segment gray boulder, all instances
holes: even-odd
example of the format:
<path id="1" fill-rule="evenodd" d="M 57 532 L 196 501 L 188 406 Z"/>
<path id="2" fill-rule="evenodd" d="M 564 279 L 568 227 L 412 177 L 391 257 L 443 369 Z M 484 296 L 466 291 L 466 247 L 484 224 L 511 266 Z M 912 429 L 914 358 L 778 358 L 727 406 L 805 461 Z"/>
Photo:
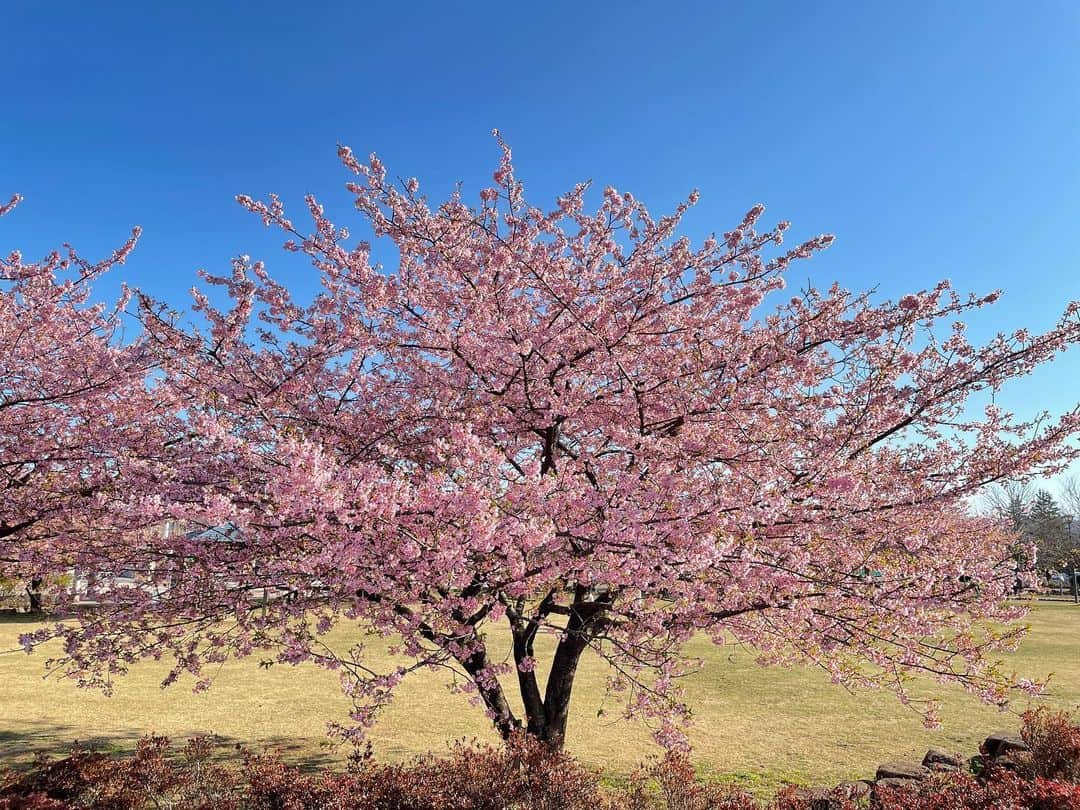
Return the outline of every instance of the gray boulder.
<path id="1" fill-rule="evenodd" d="M 986 757 L 993 759 L 1012 751 L 1028 751 L 1029 747 L 1019 735 L 1006 731 L 1000 731 L 988 736 L 981 747 Z"/>
<path id="2" fill-rule="evenodd" d="M 880 764 L 876 774 L 876 780 L 879 784 L 884 779 L 905 779 L 919 781 L 924 779 L 930 774 L 930 770 L 922 765 L 912 761 L 904 760 L 895 760 Z"/>
<path id="3" fill-rule="evenodd" d="M 865 780 L 849 781 L 840 783 L 837 788 L 837 792 L 849 799 L 858 801 L 867 798 L 870 794 L 873 782 Z"/>
<path id="4" fill-rule="evenodd" d="M 942 749 L 934 748 L 930 748 L 927 752 L 922 761 L 922 765 L 927 768 L 934 771 L 953 770 L 959 769 L 962 763 L 960 757 L 955 754 L 950 754 Z"/>
<path id="5" fill-rule="evenodd" d="M 842 799 L 833 795 L 833 792 L 825 788 L 817 788 L 799 787 L 794 792 L 794 796 L 807 804 L 810 810 L 842 810 Z"/>

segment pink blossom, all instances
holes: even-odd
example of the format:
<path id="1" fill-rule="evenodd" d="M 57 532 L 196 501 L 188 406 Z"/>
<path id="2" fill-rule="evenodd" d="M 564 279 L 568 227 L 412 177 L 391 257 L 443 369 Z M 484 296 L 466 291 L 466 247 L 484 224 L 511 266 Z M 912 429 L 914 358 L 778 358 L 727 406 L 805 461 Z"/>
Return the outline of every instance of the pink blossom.
<path id="1" fill-rule="evenodd" d="M 261 265 L 243 256 L 195 290 L 193 323 L 137 293 L 129 306 L 142 323 L 137 337 L 124 342 L 120 312 L 90 305 L 84 286 L 125 258 L 135 239 L 98 265 L 66 249 L 30 265 L 16 251 L 0 263 L 0 354 L 9 370 L 0 413 L 0 461 L 26 482 L 5 490 L 4 514 L 20 518 L 0 539 L 0 554 L 25 576 L 75 565 L 85 571 L 139 570 L 138 585 L 109 593 L 114 604 L 93 623 L 58 625 L 23 638 L 29 650 L 59 636 L 65 669 L 85 685 L 109 688 L 112 668 L 155 656 L 170 660 L 166 684 L 188 676 L 201 686 L 204 668 L 234 654 L 337 671 L 359 727 L 370 726 L 403 680 L 424 669 L 447 674 L 451 687 L 470 696 L 503 735 L 525 726 L 561 743 L 579 657 L 596 654 L 613 666 L 612 694 L 630 715 L 656 722 L 661 743 L 677 747 L 690 714 L 678 687 L 693 665 L 685 646 L 694 637 L 752 647 L 763 664 L 813 664 L 847 687 L 887 687 L 933 723 L 936 710 L 903 692 L 907 676 L 930 669 L 992 704 L 1034 686 L 991 663 L 1019 639 L 1021 610 L 1009 603 L 1016 538 L 1007 526 L 972 514 L 967 503 L 984 482 L 1058 469 L 1077 457 L 1078 414 L 1025 423 L 1003 407 L 978 416 L 972 404 L 1080 342 L 1076 304 L 1044 335 L 1010 332 L 977 346 L 959 329 L 940 336 L 913 329 L 913 312 L 929 322 L 954 323 L 990 299 L 958 296 L 944 283 L 885 304 L 837 285 L 784 298 L 784 275 L 834 241 L 829 233 L 780 249 L 787 222 L 769 229 L 758 205 L 723 235 L 695 245 L 680 224 L 697 193 L 661 217 L 632 195 L 605 189 L 590 212 L 584 183 L 544 206 L 529 204 L 503 141 L 494 182 L 474 208 L 460 191 L 438 206 L 389 179 L 382 162 L 339 148 L 357 211 L 380 245 L 356 245 L 313 197 L 306 200 L 306 227 L 289 220 L 280 199 L 237 198 L 263 222 L 284 232 L 291 250 L 308 257 L 322 285 L 314 301 L 299 301 Z M 339 621 L 370 645 L 389 638 L 400 656 L 391 665 L 363 645 L 333 647 Z M 488 641 L 509 631 L 515 658 Z M 160 531 L 165 520 L 187 523 L 175 534 Z M 392 267 L 373 264 L 373 255 L 394 255 Z M 539 650 L 557 650 L 538 667 Z"/>
<path id="2" fill-rule="evenodd" d="M 854 492 L 858 487 L 858 482 L 852 477 L 848 475 L 841 475 L 829 478 L 826 483 L 827 488 L 835 492 L 842 493 L 847 493 Z"/>

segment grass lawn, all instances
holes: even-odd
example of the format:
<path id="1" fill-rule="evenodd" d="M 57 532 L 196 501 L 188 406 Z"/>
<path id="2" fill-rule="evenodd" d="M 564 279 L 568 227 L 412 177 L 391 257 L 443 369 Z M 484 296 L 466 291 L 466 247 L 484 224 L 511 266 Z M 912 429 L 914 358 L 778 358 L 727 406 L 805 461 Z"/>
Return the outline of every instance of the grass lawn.
<path id="1" fill-rule="evenodd" d="M 884 691 L 850 694 L 830 684 L 820 671 L 804 669 L 763 669 L 756 666 L 751 651 L 736 647 L 715 648 L 703 641 L 692 645 L 691 653 L 707 660 L 707 666 L 686 683 L 696 719 L 690 734 L 700 772 L 710 777 L 736 780 L 755 790 L 767 790 L 784 781 L 821 784 L 871 776 L 878 762 L 899 756 L 920 757 L 928 746 L 972 752 L 988 731 L 1017 727 L 1016 717 L 983 705 L 959 689 L 928 683 L 925 691 L 941 698 L 942 729 L 925 730 L 917 716 Z M 313 666 L 259 668 L 255 658 L 222 666 L 210 691 L 196 695 L 183 683 L 163 691 L 158 687 L 165 667 L 142 664 L 118 685 L 112 697 L 81 690 L 62 680 L 41 678 L 46 654 L 0 654 L 0 762 L 24 762 L 36 751 L 62 752 L 75 740 L 121 751 L 140 736 L 154 731 L 177 739 L 212 732 L 225 743 L 280 750 L 287 759 L 308 766 L 339 763 L 345 753 L 326 744 L 326 721 L 343 718 L 347 707 L 334 675 Z M 424 673 L 407 680 L 371 735 L 378 757 L 395 760 L 426 751 L 444 751 L 449 741 L 467 736 L 495 740 L 480 711 L 446 689 L 440 674 Z M 575 755 L 618 779 L 655 750 L 646 728 L 636 722 L 597 720 L 606 672 L 598 660 L 585 660 L 581 666 L 567 745 Z M 1041 603 L 1030 613 L 1031 633 L 1011 661 L 1021 676 L 1054 676 L 1043 702 L 1062 709 L 1080 706 L 1080 608 L 1066 603 Z M 35 626 L 28 621 L 0 620 L 0 651 L 17 647 L 17 636 Z"/>

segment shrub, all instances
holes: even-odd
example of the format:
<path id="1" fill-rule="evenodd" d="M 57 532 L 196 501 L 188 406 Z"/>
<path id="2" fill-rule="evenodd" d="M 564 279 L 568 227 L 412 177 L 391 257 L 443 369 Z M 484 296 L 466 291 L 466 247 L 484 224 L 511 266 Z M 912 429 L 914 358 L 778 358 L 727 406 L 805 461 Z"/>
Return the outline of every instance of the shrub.
<path id="1" fill-rule="evenodd" d="M 704 783 L 698 780 L 692 763 L 686 753 L 670 751 L 661 759 L 655 759 L 638 769 L 632 777 L 629 789 L 621 793 L 612 792 L 608 799 L 610 808 L 641 810 L 645 808 L 662 808 L 666 810 L 757 810 L 759 803 L 746 793 L 730 786 Z M 654 796 L 647 786 L 650 781 L 658 785 L 658 795 Z"/>
<path id="2" fill-rule="evenodd" d="M 24 796 L 0 797 L 0 810 L 71 810 L 74 806 L 67 802 L 51 798 L 42 793 L 35 793 Z"/>
<path id="3" fill-rule="evenodd" d="M 0 810 L 375 810 L 863 810 L 869 806 L 873 810 L 1080 810 L 1080 785 L 1064 777 L 1077 761 L 1069 746 L 1077 729 L 1062 715 L 1034 713 L 1025 718 L 1025 736 L 1039 760 L 1056 745 L 1055 757 L 1037 766 L 1055 777 L 991 768 L 983 777 L 961 772 L 940 773 L 912 786 L 876 789 L 870 799 L 853 800 L 840 789 L 829 792 L 790 787 L 765 803 L 732 786 L 702 783 L 685 753 L 670 753 L 639 768 L 624 789 L 601 789 L 598 774 L 583 767 L 570 756 L 521 736 L 500 747 L 460 743 L 445 757 L 424 756 L 405 764 L 376 764 L 369 749 L 357 751 L 345 773 L 325 771 L 307 775 L 276 756 L 246 753 L 242 764 L 225 767 L 211 764 L 212 743 L 198 737 L 177 754 L 164 737 L 143 738 L 132 757 L 118 759 L 80 749 L 61 760 L 40 759 L 26 774 L 0 773 Z"/>
<path id="4" fill-rule="evenodd" d="M 194 738 L 187 743 L 178 762 L 171 755 L 169 740 L 164 737 L 151 736 L 141 739 L 132 758 L 116 759 L 101 753 L 76 750 L 67 757 L 56 761 L 40 758 L 26 775 L 7 773 L 0 781 L 0 810 L 58 810 L 69 807 L 90 808 L 94 810 L 139 810 L 148 806 L 160 810 L 230 810 L 236 806 L 233 795 L 234 781 L 226 769 L 210 764 L 212 745 L 205 738 Z"/>
<path id="5" fill-rule="evenodd" d="M 913 787 L 878 789 L 875 793 L 873 807 L 877 810 L 1080 810 L 1080 785 L 1063 781 L 1038 778 L 1029 781 L 1018 774 L 996 768 L 985 781 L 963 772 L 939 774 Z"/>
<path id="6" fill-rule="evenodd" d="M 1030 757 L 1025 758 L 1024 764 L 1030 776 L 1073 781 L 1080 781 L 1080 727 L 1074 724 L 1070 715 L 1064 712 L 1051 712 L 1042 707 L 1023 713 L 1021 735 L 1030 748 Z"/>
<path id="7" fill-rule="evenodd" d="M 332 810 L 360 807 L 376 810 L 503 810 L 510 807 L 521 810 L 597 810 L 604 802 L 596 774 L 583 768 L 567 754 L 550 751 L 541 744 L 523 737 L 512 738 L 503 748 L 462 743 L 455 746 L 448 758 L 422 757 L 407 765 L 378 765 L 362 755 L 344 775 L 325 772 L 319 776 L 304 776 L 275 757 L 250 756 L 245 760 L 243 785 L 247 806 L 255 810 L 298 810 L 312 806 Z"/>

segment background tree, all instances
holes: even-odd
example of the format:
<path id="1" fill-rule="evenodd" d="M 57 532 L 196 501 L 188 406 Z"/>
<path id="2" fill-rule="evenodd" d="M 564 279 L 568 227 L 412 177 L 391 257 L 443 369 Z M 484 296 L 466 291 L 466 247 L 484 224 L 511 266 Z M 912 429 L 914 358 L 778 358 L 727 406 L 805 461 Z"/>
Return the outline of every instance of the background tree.
<path id="1" fill-rule="evenodd" d="M 1064 571 L 1072 580 L 1071 573 L 1080 562 L 1080 524 L 1071 516 L 1069 504 L 1075 502 L 1075 494 L 1078 490 L 1076 477 L 1065 479 L 1062 485 L 1062 502 L 1067 508 L 1063 511 L 1050 493 L 1044 490 L 1035 490 L 1029 483 L 1009 482 L 989 487 L 980 497 L 980 506 L 983 512 L 1004 521 L 1017 535 L 1020 545 L 1017 551 L 1017 559 L 1022 569 L 1032 567 L 1028 560 L 1037 560 L 1034 566 L 1043 572 Z"/>
<path id="2" fill-rule="evenodd" d="M 1016 532 L 1022 532 L 1027 522 L 1034 491 L 1030 483 L 1011 481 L 988 486 L 979 496 L 979 511 L 1007 521 Z"/>
<path id="3" fill-rule="evenodd" d="M 1080 528 L 1080 474 L 1074 474 L 1064 479 L 1061 485 L 1061 502 L 1065 513 L 1070 520 L 1071 529 L 1075 535 Z"/>
<path id="4" fill-rule="evenodd" d="M 1064 480 L 1061 487 L 1063 510 L 1047 493 L 1039 493 L 1045 495 L 1037 513 L 1033 509 L 1031 531 L 1045 546 L 1045 552 L 1040 548 L 1040 554 L 1045 560 L 1044 564 L 1066 573 L 1074 601 L 1080 601 L 1080 588 L 1077 581 L 1080 570 L 1080 521 L 1078 508 L 1080 504 L 1080 485 L 1076 476 Z"/>
<path id="5" fill-rule="evenodd" d="M 1025 534 L 1037 545 L 1040 565 L 1053 568 L 1062 566 L 1070 544 L 1069 520 L 1061 511 L 1052 495 L 1044 490 L 1039 490 L 1032 499 L 1024 525 Z"/>
<path id="6" fill-rule="evenodd" d="M 1014 589 L 1015 594 L 1020 594 L 1025 587 L 1031 587 L 1036 584 L 1036 562 L 1038 555 L 1037 544 L 1033 542 L 1028 532 L 1033 491 L 1029 482 L 1009 481 L 988 486 L 980 495 L 978 501 L 979 511 L 1005 523 L 1011 530 L 1015 536 L 1013 556 L 1017 573 Z"/>
<path id="7" fill-rule="evenodd" d="M 1031 572 L 1035 567 L 1036 551 L 1025 533 L 1028 527 L 1033 490 L 1030 484 L 1026 482 L 1010 481 L 989 486 L 979 497 L 980 511 L 1006 523 L 1016 535 L 1017 539 L 1014 556 L 1019 572 Z M 1017 592 L 1023 588 L 1023 582 L 1021 577 L 1017 583 Z"/>
<path id="8" fill-rule="evenodd" d="M 147 535 L 132 545 L 172 561 L 168 588 L 152 599 L 138 589 L 119 595 L 116 611 L 51 631 L 66 638 L 67 670 L 88 682 L 146 656 L 173 655 L 172 680 L 187 670 L 205 687 L 207 664 L 271 648 L 282 663 L 314 661 L 340 671 L 359 727 L 371 721 L 399 682 L 420 667 L 442 668 L 483 707 L 503 735 L 519 727 L 557 747 L 564 742 L 577 664 L 587 651 L 605 660 L 628 714 L 656 718 L 660 741 L 674 744 L 682 717 L 677 678 L 694 667 L 682 647 L 695 634 L 752 645 L 766 664 L 810 663 L 850 686 L 886 686 L 934 721 L 934 706 L 913 701 L 906 688 L 914 673 L 959 682 L 988 702 L 1004 702 L 1018 684 L 993 664 L 992 651 L 1014 642 L 1020 630 L 999 625 L 1023 613 L 1005 602 L 1014 582 L 1013 535 L 1000 522 L 971 515 L 965 500 L 990 483 L 1058 469 L 1072 457 L 1080 413 L 1022 421 L 993 406 L 977 417 L 966 415 L 969 398 L 1025 374 L 1080 338 L 1080 305 L 1070 304 L 1057 327 L 1042 336 L 1019 330 L 974 347 L 956 320 L 998 298 L 956 295 L 946 283 L 883 304 L 837 287 L 782 295 L 787 267 L 829 245 L 829 235 L 780 251 L 788 224 L 759 232 L 760 205 L 730 231 L 695 246 L 677 228 L 694 195 L 671 215 L 655 219 L 635 197 L 608 187 L 596 212 L 584 211 L 588 185 L 578 185 L 548 211 L 528 204 L 504 146 L 502 162 L 474 208 L 458 194 L 432 208 L 413 179 L 395 186 L 376 157 L 363 164 L 342 148 L 357 208 L 396 265 L 384 270 L 310 199 L 311 233 L 294 226 L 278 200 L 240 202 L 287 233 L 286 249 L 310 257 L 323 288 L 312 303 L 299 303 L 257 263 L 238 258 L 229 277 L 208 279 L 233 299 L 226 310 L 197 294 L 203 328 L 180 329 L 165 308 L 144 300 L 143 320 L 188 436 L 141 500 L 134 492 L 125 508 L 233 527 L 226 542 L 210 533 L 164 542 Z M 325 633 L 342 621 L 394 638 L 401 665 L 374 671 L 362 648 L 330 650 Z M 290 596 L 257 608 L 251 598 L 269 584 Z M 490 630 L 498 624 L 510 632 L 507 649 Z"/>
<path id="9" fill-rule="evenodd" d="M 1062 503 L 1066 513 L 1074 517 L 1080 516 L 1080 474 L 1073 474 L 1066 477 L 1062 482 Z"/>

